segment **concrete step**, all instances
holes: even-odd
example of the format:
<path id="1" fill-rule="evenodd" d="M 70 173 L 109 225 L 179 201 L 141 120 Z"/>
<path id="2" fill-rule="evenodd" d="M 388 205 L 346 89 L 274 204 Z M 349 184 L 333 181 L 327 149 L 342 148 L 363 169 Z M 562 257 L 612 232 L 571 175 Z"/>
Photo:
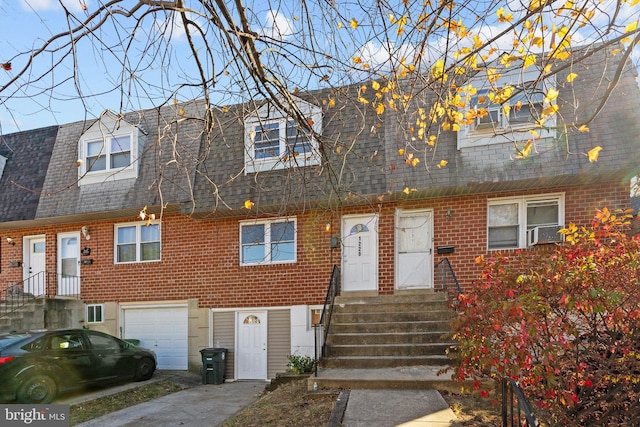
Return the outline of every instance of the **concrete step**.
<path id="1" fill-rule="evenodd" d="M 400 311 L 378 312 L 345 312 L 340 309 L 334 309 L 331 319 L 332 323 L 361 323 L 384 322 L 400 322 L 421 321 L 453 319 L 453 313 L 447 309 L 427 311 Z"/>
<path id="2" fill-rule="evenodd" d="M 328 337 L 327 344 L 332 346 L 337 345 L 373 345 L 396 344 L 421 344 L 441 342 L 446 339 L 450 338 L 450 333 L 438 331 L 385 332 L 378 333 L 333 333 Z"/>
<path id="3" fill-rule="evenodd" d="M 442 333 L 445 331 L 450 331 L 451 320 L 432 320 L 416 321 L 394 322 L 379 322 L 357 323 L 338 323 L 332 318 L 331 328 L 331 334 L 376 333 L 393 333 L 432 332 Z"/>
<path id="4" fill-rule="evenodd" d="M 434 343 L 418 344 L 384 344 L 362 345 L 327 345 L 325 350 L 328 357 L 395 357 L 399 358 L 430 355 L 445 355 L 447 350 L 454 343 L 439 342 Z"/>
<path id="5" fill-rule="evenodd" d="M 311 375 L 307 380 L 308 390 L 313 390 L 315 382 L 317 390 L 364 389 L 430 389 L 447 390 L 459 392 L 461 385 L 451 380 L 451 373 L 437 374 L 448 365 L 427 366 L 421 365 L 407 367 L 391 368 L 357 369 L 327 368 L 319 368 L 317 376 Z"/>
<path id="6" fill-rule="evenodd" d="M 427 312 L 448 310 L 447 305 L 441 301 L 433 301 L 417 302 L 414 301 L 410 302 L 404 302 L 398 303 L 390 302 L 368 303 L 338 303 L 334 306 L 334 310 L 337 310 L 342 313 L 378 313 L 401 312 Z"/>
<path id="7" fill-rule="evenodd" d="M 395 356 L 367 356 L 335 357 L 324 357 L 321 363 L 321 367 L 326 368 L 361 369 L 386 368 L 394 368 L 416 366 L 420 365 L 429 366 L 439 366 L 449 364 L 449 358 L 444 354 L 442 355 L 405 356 L 401 357 Z"/>
<path id="8" fill-rule="evenodd" d="M 390 295 L 364 296 L 357 296 L 343 295 L 336 297 L 335 304 L 360 304 L 401 303 L 424 302 L 432 301 L 447 302 L 447 294 L 443 292 L 425 291 L 421 292 L 407 292 Z"/>

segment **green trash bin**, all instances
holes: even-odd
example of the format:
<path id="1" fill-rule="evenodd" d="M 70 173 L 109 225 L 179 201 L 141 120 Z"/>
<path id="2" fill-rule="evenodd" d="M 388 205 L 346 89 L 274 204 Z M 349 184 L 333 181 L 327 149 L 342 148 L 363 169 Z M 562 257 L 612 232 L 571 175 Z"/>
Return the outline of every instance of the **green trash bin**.
<path id="1" fill-rule="evenodd" d="M 225 381 L 226 359 L 227 348 L 206 348 L 201 350 L 200 350 L 202 357 L 202 378 L 203 384 L 221 384 Z"/>

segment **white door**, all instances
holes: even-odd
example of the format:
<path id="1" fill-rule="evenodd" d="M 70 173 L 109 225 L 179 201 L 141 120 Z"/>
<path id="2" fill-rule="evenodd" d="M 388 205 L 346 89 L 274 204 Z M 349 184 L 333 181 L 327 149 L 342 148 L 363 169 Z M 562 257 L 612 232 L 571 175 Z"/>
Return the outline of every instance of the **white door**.
<path id="1" fill-rule="evenodd" d="M 396 228 L 395 232 L 396 250 L 396 288 L 400 289 L 433 288 L 433 238 L 433 211 L 409 211 L 397 210 L 396 215 Z"/>
<path id="2" fill-rule="evenodd" d="M 58 286 L 57 295 L 80 295 L 80 232 L 73 232 L 71 233 L 62 233 L 58 235 Z"/>
<path id="3" fill-rule="evenodd" d="M 188 370 L 188 311 L 186 307 L 175 307 L 126 308 L 123 310 L 122 333 L 122 339 L 135 339 L 140 340 L 140 346 L 154 351 L 157 357 L 158 369 L 173 370 Z"/>
<path id="4" fill-rule="evenodd" d="M 343 291 L 377 291 L 378 249 L 378 215 L 371 215 L 345 216 L 342 221 L 342 245 Z"/>
<path id="5" fill-rule="evenodd" d="M 267 316 L 266 312 L 237 312 L 237 342 L 236 355 L 237 379 L 267 379 Z"/>
<path id="6" fill-rule="evenodd" d="M 24 242 L 24 246 L 25 250 L 23 258 L 23 266 L 24 292 L 37 296 L 46 294 L 46 279 L 45 275 L 46 265 L 46 242 L 45 237 L 25 237 Z"/>

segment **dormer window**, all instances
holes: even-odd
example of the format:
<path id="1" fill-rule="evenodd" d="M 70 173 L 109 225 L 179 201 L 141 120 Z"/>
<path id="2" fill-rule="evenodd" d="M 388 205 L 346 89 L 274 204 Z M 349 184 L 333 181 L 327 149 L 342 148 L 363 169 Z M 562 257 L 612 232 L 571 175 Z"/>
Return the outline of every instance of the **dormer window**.
<path id="1" fill-rule="evenodd" d="M 137 159 L 137 154 L 141 145 L 141 140 L 144 135 L 139 128 L 118 118 L 110 112 L 105 112 L 98 121 L 85 132 L 79 142 L 79 157 L 80 161 L 79 174 L 79 185 L 91 184 L 118 180 L 136 178 L 138 174 Z"/>
<path id="2" fill-rule="evenodd" d="M 266 104 L 245 120 L 245 173 L 249 173 L 294 167 L 300 167 L 320 164 L 320 156 L 317 141 L 308 130 L 304 128 L 291 118 L 284 115 L 276 108 L 268 104 Z M 319 108 L 298 99 L 300 109 L 315 133 L 320 133 L 322 126 L 322 116 Z"/>
<path id="3" fill-rule="evenodd" d="M 547 106 L 545 102 L 545 93 L 556 85 L 553 77 L 541 82 L 537 82 L 540 70 L 535 67 L 530 67 L 526 70 L 516 68 L 502 71 L 501 76 L 491 83 L 481 77 L 474 77 L 470 82 L 471 87 L 475 88 L 475 93 L 467 99 L 467 117 L 471 117 L 471 123 L 463 127 L 458 133 L 458 148 L 503 143 L 523 142 L 533 138 L 530 131 L 535 130 L 538 140 L 552 140 L 555 136 L 555 126 L 556 120 L 554 116 L 550 116 L 542 120 L 543 110 Z"/>

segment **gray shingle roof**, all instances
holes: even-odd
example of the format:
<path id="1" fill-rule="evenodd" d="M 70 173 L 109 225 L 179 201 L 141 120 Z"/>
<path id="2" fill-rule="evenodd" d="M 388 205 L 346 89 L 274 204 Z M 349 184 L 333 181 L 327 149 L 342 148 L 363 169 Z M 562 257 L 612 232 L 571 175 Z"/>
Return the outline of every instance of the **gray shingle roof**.
<path id="1" fill-rule="evenodd" d="M 52 126 L 0 136 L 0 155 L 6 157 L 7 161 L 0 182 L 0 222 L 28 220 L 34 219 L 45 177 L 49 164 L 53 147 L 55 143 L 58 127 Z"/>

